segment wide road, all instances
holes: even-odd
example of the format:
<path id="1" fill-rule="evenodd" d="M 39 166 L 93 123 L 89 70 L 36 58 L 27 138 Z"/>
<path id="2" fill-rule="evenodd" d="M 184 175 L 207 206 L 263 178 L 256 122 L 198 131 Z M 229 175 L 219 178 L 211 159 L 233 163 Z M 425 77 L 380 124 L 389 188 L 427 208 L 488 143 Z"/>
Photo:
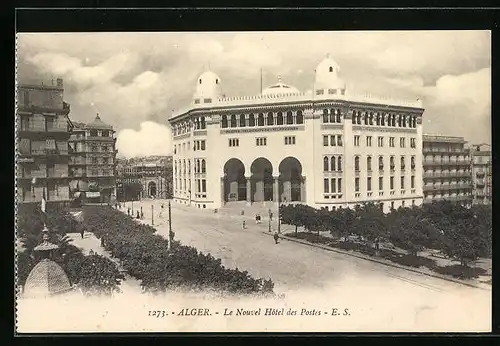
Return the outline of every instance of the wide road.
<path id="1" fill-rule="evenodd" d="M 445 326 L 449 330 L 489 330 L 491 321 L 491 291 L 483 290 L 377 263 L 338 253 L 284 240 L 276 244 L 271 236 L 262 233 L 267 230 L 266 220 L 259 226 L 248 217 L 246 230 L 242 230 L 242 216 L 215 214 L 211 211 L 172 203 L 172 225 L 176 239 L 205 253 L 210 253 L 217 258 L 221 258 L 223 265 L 248 271 L 253 277 L 271 278 L 275 284 L 275 291 L 289 297 L 299 298 L 303 300 L 329 301 L 333 299 L 369 311 L 381 309 L 392 318 L 406 317 L 415 320 L 411 323 L 430 323 L 437 328 L 428 330 L 440 330 L 439 326 Z M 142 206 L 145 216 L 145 223 L 151 224 L 151 206 L 154 205 L 154 226 L 162 236 L 168 237 L 168 210 L 166 201 L 154 200 L 134 202 L 134 211 Z M 164 204 L 163 214 L 160 219 L 160 204 Z M 126 213 L 128 202 L 122 210 Z"/>

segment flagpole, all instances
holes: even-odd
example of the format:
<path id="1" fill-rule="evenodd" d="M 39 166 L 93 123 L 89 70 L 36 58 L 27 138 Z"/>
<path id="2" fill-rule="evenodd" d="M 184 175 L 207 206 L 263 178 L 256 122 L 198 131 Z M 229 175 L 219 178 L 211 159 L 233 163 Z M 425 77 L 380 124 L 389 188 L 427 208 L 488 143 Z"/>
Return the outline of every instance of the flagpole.
<path id="1" fill-rule="evenodd" d="M 261 67 L 260 72 L 260 92 L 262 95 L 263 85 L 263 70 Z"/>

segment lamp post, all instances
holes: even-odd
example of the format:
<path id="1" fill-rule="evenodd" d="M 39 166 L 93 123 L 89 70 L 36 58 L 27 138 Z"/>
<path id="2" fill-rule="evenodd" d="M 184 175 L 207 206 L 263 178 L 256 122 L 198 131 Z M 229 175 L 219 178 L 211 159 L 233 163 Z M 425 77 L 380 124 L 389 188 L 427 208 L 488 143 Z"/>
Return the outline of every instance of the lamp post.
<path id="1" fill-rule="evenodd" d="M 152 215 L 151 214 L 152 221 L 152 225 L 154 225 L 154 205 L 151 205 Z"/>

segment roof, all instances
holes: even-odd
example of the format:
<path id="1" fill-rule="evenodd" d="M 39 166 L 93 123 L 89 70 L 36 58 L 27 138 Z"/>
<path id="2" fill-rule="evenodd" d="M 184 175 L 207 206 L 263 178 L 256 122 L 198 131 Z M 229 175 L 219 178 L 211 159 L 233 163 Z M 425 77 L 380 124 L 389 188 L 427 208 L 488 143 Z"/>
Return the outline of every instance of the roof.
<path id="1" fill-rule="evenodd" d="M 66 292 L 71 290 L 71 285 L 66 274 L 58 264 L 51 260 L 47 259 L 43 259 L 32 269 L 26 281 L 23 296 L 34 298 L 41 297 L 45 297 L 56 294 Z"/>
<path id="2" fill-rule="evenodd" d="M 278 77 L 278 83 L 277 83 L 266 88 L 262 91 L 262 95 L 275 95 L 294 94 L 299 94 L 300 92 L 299 90 L 292 86 L 282 83 L 280 77 Z"/>
<path id="3" fill-rule="evenodd" d="M 94 121 L 86 125 L 85 128 L 96 129 L 105 129 L 112 130 L 113 128 L 112 126 L 105 123 L 100 119 L 99 115 L 98 113 Z"/>
<path id="4" fill-rule="evenodd" d="M 85 123 L 81 122 L 72 122 L 74 126 L 75 129 L 84 129 L 86 125 Z"/>

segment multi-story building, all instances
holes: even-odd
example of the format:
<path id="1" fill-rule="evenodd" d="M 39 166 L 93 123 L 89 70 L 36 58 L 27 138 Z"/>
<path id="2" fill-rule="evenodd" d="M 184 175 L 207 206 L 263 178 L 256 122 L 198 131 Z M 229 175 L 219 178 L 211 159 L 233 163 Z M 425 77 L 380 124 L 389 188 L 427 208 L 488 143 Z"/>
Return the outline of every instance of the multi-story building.
<path id="1" fill-rule="evenodd" d="M 149 156 L 151 157 L 133 158 L 123 163 L 118 170 L 119 184 L 123 187 L 120 192 L 121 198 L 125 200 L 132 197 L 135 199 L 152 197 L 155 198 L 170 198 L 172 194 L 172 156 Z M 135 196 L 125 196 L 125 185 L 135 183 L 141 186 L 140 192 Z"/>
<path id="2" fill-rule="evenodd" d="M 491 146 L 484 144 L 479 145 L 472 145 L 470 149 L 472 169 L 473 199 L 473 203 L 478 204 L 490 204 L 492 200 L 492 157 Z"/>
<path id="3" fill-rule="evenodd" d="M 277 84 L 267 87 L 260 95 L 244 97 L 221 97 L 222 80 L 213 72 L 207 71 L 196 80 L 196 89 L 191 105 L 186 109 L 175 112 L 169 120 L 173 131 L 174 173 L 174 200 L 180 203 L 193 204 L 199 208 L 219 208 L 227 203 L 239 201 L 246 204 L 270 201 L 299 202 L 322 208 L 350 207 L 365 202 L 382 202 L 386 211 L 392 208 L 422 204 L 422 116 L 424 111 L 421 100 L 404 101 L 350 93 L 338 75 L 339 67 L 328 55 L 317 67 L 313 92 L 299 92 L 295 87 L 285 84 L 279 79 Z"/>
<path id="4" fill-rule="evenodd" d="M 105 123 L 101 120 L 98 114 L 93 122 L 87 124 L 81 123 L 75 123 L 69 142 L 70 151 L 69 174 L 72 180 L 70 185 L 72 193 L 81 192 L 85 192 L 86 201 L 101 202 L 111 202 L 116 196 L 116 152 L 115 145 L 116 141 L 115 132 L 112 126 Z M 85 186 L 85 191 L 81 191 L 81 185 Z"/>
<path id="5" fill-rule="evenodd" d="M 19 84 L 17 92 L 17 115 L 16 119 L 17 137 L 16 163 L 17 201 L 22 202 L 41 202 L 43 194 L 48 202 L 69 203 L 68 150 L 68 141 L 72 124 L 69 118 L 70 107 L 68 103 L 64 102 L 64 88 L 62 79 L 57 79 L 57 82 L 47 83 Z"/>
<path id="6" fill-rule="evenodd" d="M 463 137 L 438 136 L 432 135 L 423 135 L 423 179 L 424 203 L 430 203 L 433 201 L 446 200 L 458 202 L 464 205 L 470 205 L 472 198 L 471 191 L 472 189 L 469 150 L 465 147 L 466 142 Z"/>

